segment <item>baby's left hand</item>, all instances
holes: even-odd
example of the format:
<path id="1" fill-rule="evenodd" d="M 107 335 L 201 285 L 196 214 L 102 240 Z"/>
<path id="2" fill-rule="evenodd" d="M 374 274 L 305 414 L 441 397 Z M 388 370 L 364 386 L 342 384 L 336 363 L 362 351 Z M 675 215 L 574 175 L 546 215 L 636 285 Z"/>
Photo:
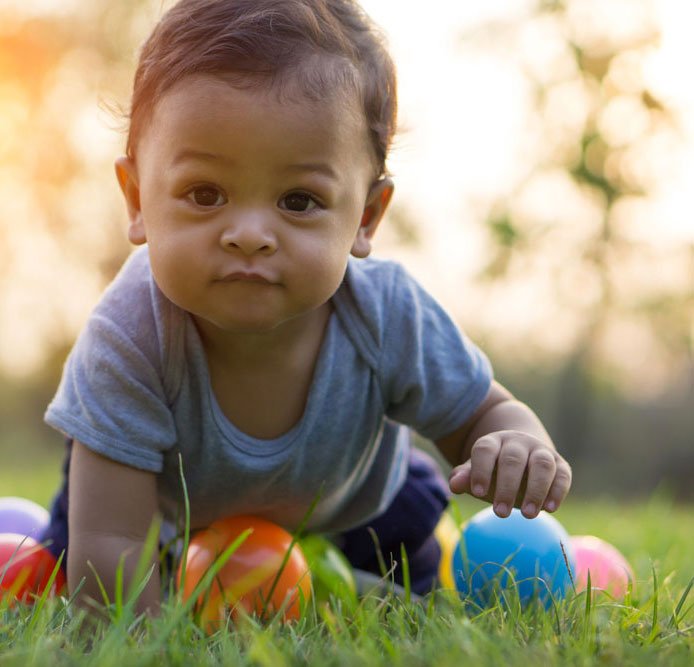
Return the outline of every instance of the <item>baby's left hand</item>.
<path id="1" fill-rule="evenodd" d="M 567 494 L 571 483 L 571 469 L 567 462 L 548 444 L 534 436 L 514 430 L 506 430 L 489 433 L 481 437 L 474 443 L 469 460 L 454 468 L 449 478 L 450 489 L 454 493 L 468 493 L 493 503 L 495 513 L 502 518 L 508 516 L 514 506 L 520 507 L 524 517 L 533 518 L 543 509 L 553 513 L 557 509 Z"/>

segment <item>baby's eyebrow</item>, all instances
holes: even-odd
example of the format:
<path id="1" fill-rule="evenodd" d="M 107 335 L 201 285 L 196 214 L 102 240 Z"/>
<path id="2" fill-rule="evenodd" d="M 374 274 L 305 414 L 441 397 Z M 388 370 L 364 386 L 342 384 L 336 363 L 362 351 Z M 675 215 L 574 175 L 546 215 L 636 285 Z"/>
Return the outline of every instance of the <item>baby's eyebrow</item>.
<path id="1" fill-rule="evenodd" d="M 221 162 L 227 164 L 235 165 L 236 161 L 232 158 L 228 156 L 192 148 L 182 148 L 174 154 L 172 161 L 172 166 L 176 166 L 189 160 L 193 160 L 209 162 Z M 322 175 L 332 180 L 338 180 L 338 176 L 336 171 L 330 163 L 326 162 L 301 162 L 297 163 L 292 163 L 282 167 L 284 171 L 291 174 L 302 173 L 310 173 Z"/>
<path id="2" fill-rule="evenodd" d="M 172 161 L 172 165 L 175 166 L 188 160 L 195 160 L 223 162 L 229 163 L 234 161 L 230 158 L 223 155 L 190 148 L 182 148 L 174 154 Z"/>
<path id="3" fill-rule="evenodd" d="M 290 172 L 319 173 L 333 180 L 337 180 L 338 176 L 335 170 L 329 163 L 321 162 L 312 162 L 308 163 L 302 163 L 290 164 L 286 166 L 285 171 Z"/>

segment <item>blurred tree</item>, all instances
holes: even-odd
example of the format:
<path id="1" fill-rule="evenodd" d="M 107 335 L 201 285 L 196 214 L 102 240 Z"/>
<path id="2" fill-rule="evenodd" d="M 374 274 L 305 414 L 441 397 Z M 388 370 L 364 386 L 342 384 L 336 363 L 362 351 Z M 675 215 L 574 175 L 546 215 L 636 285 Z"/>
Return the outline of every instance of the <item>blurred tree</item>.
<path id="1" fill-rule="evenodd" d="M 153 0 L 100 0 L 88 3 L 70 3 L 32 15 L 30 7 L 0 7 L 0 237 L 0 320 L 21 322 L 0 332 L 0 362 L 18 371 L 42 360 L 46 349 L 55 348 L 59 359 L 106 281 L 111 278 L 128 251 L 120 202 L 111 164 L 120 140 L 112 128 L 125 125 L 125 117 L 110 100 L 127 100 L 134 66 L 134 45 L 139 43 L 159 8 Z M 95 100 L 102 100 L 100 113 Z"/>
<path id="2" fill-rule="evenodd" d="M 576 464 L 578 481 L 590 478 L 598 489 L 607 478 L 620 474 L 622 492 L 633 479 L 650 489 L 664 476 L 686 494 L 694 467 L 693 355 L 694 251 L 691 232 L 678 240 L 664 219 L 653 219 L 648 203 L 672 174 L 679 142 L 681 118 L 645 76 L 646 65 L 658 46 L 658 28 L 648 13 L 649 1 L 589 0 L 539 1 L 523 20 L 493 25 L 464 38 L 468 46 L 477 41 L 483 50 L 505 51 L 534 93 L 534 110 L 526 128 L 532 150 L 526 157 L 525 175 L 507 195 L 492 203 L 486 217 L 487 243 L 479 320 L 489 311 L 500 336 L 485 335 L 503 379 L 541 410 L 558 442 Z M 170 0 L 64 1 L 51 13 L 31 15 L 29 3 L 19 9 L 0 8 L 0 322 L 19 321 L 25 325 L 0 328 L 0 364 L 20 370 L 39 360 L 44 372 L 25 395 L 38 397 L 31 409 L 37 422 L 68 348 L 96 298 L 129 251 L 123 227 L 124 213 L 110 163 L 123 144 L 113 127 L 125 127 L 127 119 L 113 99 L 127 105 L 135 62 L 135 50 Z M 535 328 L 512 337 L 518 327 L 512 317 L 498 317 L 493 304 L 522 285 L 532 299 L 521 307 L 536 314 Z M 394 211 L 392 227 L 383 229 L 400 246 L 417 244 L 422 230 L 403 208 Z M 0 432 L 18 412 L 10 401 L 0 416 Z M 563 361 L 560 373 L 546 364 L 552 352 Z M 612 461 L 597 468 L 593 462 L 610 448 Z M 660 244 L 653 241 L 651 226 L 663 227 Z M 96 114 L 94 100 L 102 99 L 102 114 Z M 522 352 L 535 346 L 535 357 Z M 667 448 L 668 458 L 656 458 Z"/>
<path id="3" fill-rule="evenodd" d="M 535 137 L 537 152 L 529 156 L 525 175 L 510 194 L 492 203 L 486 222 L 489 258 L 480 276 L 490 292 L 529 280 L 537 287 L 537 341 L 540 352 L 556 331 L 564 331 L 571 343 L 558 376 L 540 379 L 552 392 L 544 398 L 556 438 L 571 459 L 585 462 L 585 475 L 595 474 L 595 459 L 612 460 L 605 468 L 615 473 L 616 457 L 630 457 L 629 472 L 655 457 L 652 450 L 660 450 L 664 458 L 642 476 L 652 488 L 659 473 L 668 476 L 675 460 L 694 472 L 694 418 L 691 408 L 694 392 L 694 235 L 691 228 L 673 236 L 666 220 L 654 218 L 649 204 L 677 167 L 677 149 L 683 138 L 678 113 L 651 88 L 646 76 L 647 64 L 659 47 L 660 36 L 648 2 L 539 1 L 531 14 L 516 23 L 489 25 L 464 40 L 492 42 L 514 59 L 534 93 L 534 107 L 528 129 Z M 619 414 L 618 392 L 636 403 L 651 400 L 650 415 Z M 611 418 L 618 418 L 621 434 L 608 426 Z M 654 407 L 658 405 L 679 406 L 679 412 Z M 613 414 L 603 413 L 608 404 Z"/>

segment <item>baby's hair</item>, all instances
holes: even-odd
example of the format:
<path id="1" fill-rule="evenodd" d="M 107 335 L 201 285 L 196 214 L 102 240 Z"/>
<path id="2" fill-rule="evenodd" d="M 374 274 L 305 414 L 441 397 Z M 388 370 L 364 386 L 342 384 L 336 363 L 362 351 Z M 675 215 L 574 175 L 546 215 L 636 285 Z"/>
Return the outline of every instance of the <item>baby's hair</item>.
<path id="1" fill-rule="evenodd" d="M 385 161 L 395 132 L 396 116 L 396 82 L 395 69 L 380 32 L 354 0 L 180 0 L 161 19 L 143 46 L 134 80 L 127 145 L 127 153 L 133 159 L 143 129 L 162 95 L 184 77 L 193 74 L 209 74 L 227 77 L 237 86 L 254 86 L 266 84 L 281 87 L 289 81 L 298 83 L 302 94 L 316 101 L 339 91 L 357 95 L 367 123 L 379 176 L 386 172 Z"/>

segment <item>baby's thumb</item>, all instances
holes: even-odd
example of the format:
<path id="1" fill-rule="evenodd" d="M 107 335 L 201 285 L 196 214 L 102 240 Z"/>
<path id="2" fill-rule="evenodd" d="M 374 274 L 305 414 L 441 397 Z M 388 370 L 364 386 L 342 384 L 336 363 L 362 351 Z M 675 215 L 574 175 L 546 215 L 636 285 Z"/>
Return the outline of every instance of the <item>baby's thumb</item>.
<path id="1" fill-rule="evenodd" d="M 471 462 L 469 461 L 455 467 L 451 472 L 449 476 L 449 487 L 452 493 L 458 494 L 467 493 L 471 493 Z"/>

